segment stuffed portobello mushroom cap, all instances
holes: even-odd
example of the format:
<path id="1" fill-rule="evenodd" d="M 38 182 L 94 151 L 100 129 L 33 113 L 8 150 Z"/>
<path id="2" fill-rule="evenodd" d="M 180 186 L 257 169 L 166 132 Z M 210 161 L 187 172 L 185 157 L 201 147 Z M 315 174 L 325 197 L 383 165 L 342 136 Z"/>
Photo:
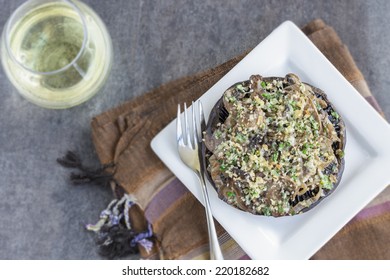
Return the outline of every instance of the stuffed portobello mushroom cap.
<path id="1" fill-rule="evenodd" d="M 346 135 L 344 122 L 322 90 L 301 81 L 297 75 L 289 74 L 284 77 L 263 77 L 259 75 L 252 75 L 249 80 L 237 83 L 227 89 L 211 111 L 206 128 L 202 149 L 207 177 L 216 190 L 220 199 L 237 208 L 253 214 L 278 217 L 298 214 L 310 210 L 335 190 L 339 183 L 344 169 L 344 151 Z"/>

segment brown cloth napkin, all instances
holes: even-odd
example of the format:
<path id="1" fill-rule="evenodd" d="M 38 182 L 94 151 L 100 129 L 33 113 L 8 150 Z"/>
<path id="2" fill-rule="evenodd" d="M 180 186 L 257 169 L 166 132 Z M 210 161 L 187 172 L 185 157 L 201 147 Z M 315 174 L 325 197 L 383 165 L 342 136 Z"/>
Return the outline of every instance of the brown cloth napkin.
<path id="1" fill-rule="evenodd" d="M 151 239 L 154 243 L 153 250 L 149 252 L 140 246 L 142 258 L 160 258 L 171 259 L 207 257 L 207 230 L 203 206 L 175 179 L 173 175 L 156 156 L 150 148 L 151 139 L 176 116 L 177 104 L 188 103 L 198 98 L 220 79 L 246 55 L 246 52 L 216 67 L 194 75 L 170 82 L 102 114 L 92 119 L 92 130 L 93 142 L 102 165 L 110 165 L 113 178 L 112 186 L 118 198 L 125 193 L 130 194 L 138 206 L 130 208 L 130 219 L 134 230 L 141 232 L 147 230 L 148 221 L 151 225 L 155 236 Z M 389 235 L 390 231 L 390 192 L 386 190 L 314 255 L 312 259 L 390 259 Z M 380 108 L 371 94 L 362 74 L 357 67 L 351 55 L 334 30 L 318 18 L 301 29 L 358 91 L 380 112 Z M 228 235 L 219 224 L 217 229 L 223 249 L 226 258 L 246 258 L 241 249 Z"/>

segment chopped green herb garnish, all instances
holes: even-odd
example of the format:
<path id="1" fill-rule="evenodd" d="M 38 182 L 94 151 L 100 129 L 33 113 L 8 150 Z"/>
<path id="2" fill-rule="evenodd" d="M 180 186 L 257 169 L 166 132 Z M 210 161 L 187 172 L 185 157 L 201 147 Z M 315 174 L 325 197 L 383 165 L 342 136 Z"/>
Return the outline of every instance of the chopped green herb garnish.
<path id="1" fill-rule="evenodd" d="M 225 101 L 226 99 L 229 103 L 233 103 L 237 101 L 236 97 L 234 96 L 225 96 Z"/>
<path id="2" fill-rule="evenodd" d="M 270 208 L 266 206 L 262 208 L 262 211 L 265 216 L 270 216 L 271 214 Z"/>
<path id="3" fill-rule="evenodd" d="M 241 133 L 237 133 L 236 138 L 237 141 L 241 143 L 243 143 L 247 140 L 247 136 L 245 136 L 245 135 Z"/>
<path id="4" fill-rule="evenodd" d="M 273 175 L 275 177 L 279 177 L 280 175 L 278 171 L 274 169 L 271 170 L 271 175 Z"/>
<path id="5" fill-rule="evenodd" d="M 339 149 L 336 151 L 336 153 L 340 158 L 344 158 L 345 154 L 344 151 L 343 151 Z"/>
<path id="6" fill-rule="evenodd" d="M 331 181 L 330 180 L 329 176 L 325 175 L 321 178 L 320 185 L 321 183 L 321 185 L 324 189 L 328 189 L 329 190 L 333 188 L 333 185 Z"/>
<path id="7" fill-rule="evenodd" d="M 267 85 L 268 84 L 264 81 L 262 81 L 261 84 L 262 88 L 265 89 L 266 89 Z"/>
<path id="8" fill-rule="evenodd" d="M 234 192 L 230 191 L 228 191 L 227 194 L 228 197 L 231 198 L 235 198 L 235 196 L 236 196 Z"/>
<path id="9" fill-rule="evenodd" d="M 332 111 L 331 114 L 335 119 L 339 119 L 339 117 L 340 117 L 338 113 L 334 111 Z"/>
<path id="10" fill-rule="evenodd" d="M 237 89 L 242 92 L 245 92 L 245 90 L 243 86 L 241 85 L 243 84 L 240 84 L 236 86 Z"/>
<path id="11" fill-rule="evenodd" d="M 313 145 L 311 144 L 305 143 L 302 147 L 302 153 L 306 155 L 308 154 L 308 152 L 309 148 L 313 148 Z"/>
<path id="12" fill-rule="evenodd" d="M 314 130 L 318 130 L 319 129 L 319 125 L 317 121 L 315 120 L 313 116 L 310 116 L 309 119 Z"/>
<path id="13" fill-rule="evenodd" d="M 270 100 L 272 97 L 270 93 L 262 93 L 262 95 L 265 99 Z"/>
<path id="14" fill-rule="evenodd" d="M 295 174 L 291 176 L 292 180 L 295 182 L 296 182 L 298 178 L 297 175 L 296 176 Z"/>
<path id="15" fill-rule="evenodd" d="M 297 101 L 293 100 L 289 102 L 289 103 L 293 109 L 295 112 L 295 110 L 299 110 L 300 108 L 301 107 L 297 106 Z"/>
<path id="16" fill-rule="evenodd" d="M 281 215 L 284 211 L 283 206 L 280 204 L 278 206 L 278 211 Z"/>

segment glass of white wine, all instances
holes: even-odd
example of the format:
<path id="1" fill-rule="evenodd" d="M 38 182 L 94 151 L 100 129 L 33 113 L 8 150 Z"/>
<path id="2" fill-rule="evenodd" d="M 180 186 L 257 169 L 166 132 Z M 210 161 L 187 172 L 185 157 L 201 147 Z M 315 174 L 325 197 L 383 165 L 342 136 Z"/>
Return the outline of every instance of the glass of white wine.
<path id="1" fill-rule="evenodd" d="M 2 65 L 8 78 L 20 93 L 26 98 L 37 105 L 48 108 L 61 109 L 73 107 L 89 99 L 100 90 L 107 78 L 111 68 L 113 57 L 111 38 L 104 24 L 98 15 L 88 5 L 76 0 L 29 0 L 20 6 L 11 16 L 4 27 L 0 47 Z"/>

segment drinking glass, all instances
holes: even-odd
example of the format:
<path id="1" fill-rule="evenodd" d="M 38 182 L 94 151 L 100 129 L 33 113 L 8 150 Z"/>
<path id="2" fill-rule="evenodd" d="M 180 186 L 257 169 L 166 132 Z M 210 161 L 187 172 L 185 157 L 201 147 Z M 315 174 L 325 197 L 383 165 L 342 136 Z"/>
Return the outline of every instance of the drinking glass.
<path id="1" fill-rule="evenodd" d="M 29 0 L 24 3 L 11 15 L 4 28 L 1 39 L 0 47 L 1 59 L 4 70 L 10 81 L 23 96 L 37 105 L 48 108 L 59 109 L 67 108 L 78 105 L 90 98 L 100 90 L 107 78 L 111 68 L 113 57 L 111 38 L 104 24 L 98 15 L 88 5 L 76 0 Z"/>

